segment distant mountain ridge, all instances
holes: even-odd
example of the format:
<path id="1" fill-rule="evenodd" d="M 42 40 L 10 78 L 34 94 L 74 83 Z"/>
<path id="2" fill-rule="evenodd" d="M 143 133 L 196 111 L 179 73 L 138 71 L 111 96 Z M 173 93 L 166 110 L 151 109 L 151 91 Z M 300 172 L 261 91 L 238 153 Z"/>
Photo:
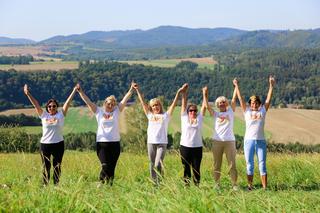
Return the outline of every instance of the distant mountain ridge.
<path id="1" fill-rule="evenodd" d="M 211 45 L 223 47 L 225 46 L 230 47 L 266 48 L 275 47 L 304 48 L 320 48 L 320 28 L 312 30 L 263 30 L 249 31 L 230 28 L 198 28 L 194 29 L 190 28 L 175 26 L 162 26 L 147 30 L 139 30 L 97 31 L 92 31 L 81 34 L 76 34 L 65 36 L 58 35 L 38 42 L 26 39 L 12 39 L 4 37 L 0 37 L 0 45 L 6 45 L 10 44 L 19 45 L 29 44 L 66 47 L 66 50 L 71 49 L 76 51 L 88 49 L 105 50 L 126 49 L 170 47 L 182 47 Z"/>
<path id="2" fill-rule="evenodd" d="M 34 41 L 29 39 L 19 38 L 14 38 L 4 37 L 0 37 L 0 45 L 24 45 L 37 43 Z"/>
<path id="3" fill-rule="evenodd" d="M 181 27 L 169 26 L 162 26 L 148 30 L 138 30 L 116 31 L 102 32 L 104 31 L 92 31 L 82 34 L 66 36 L 57 36 L 41 41 L 42 44 L 57 44 L 66 43 L 79 44 L 98 43 L 105 46 L 114 47 L 121 47 L 125 48 L 136 47 L 156 47 L 169 45 L 172 46 L 204 45 L 212 43 L 216 41 L 225 39 L 245 33 L 247 31 L 229 28 L 214 28 L 216 29 L 202 28 L 194 29 Z"/>

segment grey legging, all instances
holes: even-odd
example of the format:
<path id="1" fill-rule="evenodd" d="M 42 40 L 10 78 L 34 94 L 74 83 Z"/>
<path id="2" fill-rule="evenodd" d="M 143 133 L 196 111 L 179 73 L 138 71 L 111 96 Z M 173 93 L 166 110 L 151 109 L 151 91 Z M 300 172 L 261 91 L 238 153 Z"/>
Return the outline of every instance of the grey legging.
<path id="1" fill-rule="evenodd" d="M 163 164 L 163 160 L 165 155 L 167 144 L 151 144 L 149 143 L 147 144 L 148 148 L 148 155 L 150 162 L 150 174 L 152 178 L 155 183 L 158 183 L 160 179 L 163 174 L 163 168 L 162 170 Z"/>

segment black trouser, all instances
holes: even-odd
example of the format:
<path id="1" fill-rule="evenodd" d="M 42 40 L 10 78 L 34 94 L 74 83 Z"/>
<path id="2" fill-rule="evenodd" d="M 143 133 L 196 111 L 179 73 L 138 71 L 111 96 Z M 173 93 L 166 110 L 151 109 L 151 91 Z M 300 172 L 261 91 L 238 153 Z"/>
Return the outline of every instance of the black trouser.
<path id="1" fill-rule="evenodd" d="M 102 168 L 100 174 L 100 179 L 103 183 L 106 181 L 111 185 L 112 185 L 114 177 L 114 175 L 116 164 L 120 154 L 120 142 L 97 142 L 97 155 L 101 163 Z"/>
<path id="2" fill-rule="evenodd" d="M 181 145 L 180 147 L 180 151 L 182 163 L 184 167 L 184 181 L 188 184 L 190 183 L 191 173 L 190 166 L 192 166 L 193 174 L 193 180 L 196 185 L 198 185 L 200 182 L 200 166 L 202 158 L 202 147 L 186 147 Z"/>
<path id="3" fill-rule="evenodd" d="M 57 143 L 51 144 L 47 144 L 41 143 L 40 150 L 41 157 L 43 165 L 43 180 L 44 184 L 48 184 L 50 179 L 51 158 L 51 154 L 53 157 L 53 172 L 54 170 L 53 176 L 54 184 L 56 184 L 59 182 L 59 178 L 61 174 L 61 165 L 64 152 L 64 141 L 62 141 Z"/>

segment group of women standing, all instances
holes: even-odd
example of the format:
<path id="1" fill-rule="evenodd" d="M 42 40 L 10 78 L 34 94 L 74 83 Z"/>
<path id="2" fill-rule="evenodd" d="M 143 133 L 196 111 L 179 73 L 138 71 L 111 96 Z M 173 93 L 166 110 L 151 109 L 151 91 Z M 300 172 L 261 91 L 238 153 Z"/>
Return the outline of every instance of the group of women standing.
<path id="1" fill-rule="evenodd" d="M 237 79 L 233 79 L 234 90 L 230 105 L 227 98 L 222 95 L 215 100 L 216 111 L 208 104 L 208 87 L 202 88 L 203 99 L 199 114 L 196 104 L 187 104 L 188 84 L 182 85 L 177 91 L 174 99 L 168 110 L 164 111 L 161 101 L 157 98 L 151 99 L 148 104 L 144 100 L 138 84 L 132 82 L 129 90 L 119 104 L 113 95 L 106 98 L 102 107 L 96 106 L 86 95 L 79 84 L 75 86 L 67 100 L 63 106 L 62 111 L 58 111 L 58 102 L 51 98 L 47 103 L 44 112 L 37 101 L 31 94 L 26 84 L 23 91 L 35 108 L 42 121 L 43 132 L 40 149 L 43 166 L 43 178 L 44 184 L 48 184 L 50 178 L 51 154 L 53 158 L 54 184 L 58 184 L 61 171 L 61 164 L 64 151 L 64 143 L 62 133 L 63 123 L 71 101 L 77 91 L 95 117 L 98 123 L 98 127 L 96 136 L 97 154 L 101 164 L 100 181 L 112 185 L 114 177 L 114 172 L 120 153 L 119 116 L 134 91 L 136 91 L 144 112 L 148 120 L 147 139 L 147 146 L 150 165 L 150 176 L 156 185 L 160 182 L 163 175 L 163 163 L 168 142 L 167 132 L 170 118 L 181 95 L 181 133 L 180 150 L 181 158 L 184 169 L 184 180 L 186 185 L 191 184 L 191 168 L 193 173 L 193 182 L 198 186 L 200 182 L 200 166 L 202 158 L 202 150 L 203 144 L 201 131 L 206 108 L 214 119 L 214 128 L 212 140 L 213 144 L 212 148 L 214 160 L 213 176 L 216 183 L 216 188 L 220 188 L 220 182 L 222 158 L 225 152 L 229 168 L 233 189 L 237 189 L 236 148 L 233 130 L 234 116 L 237 96 L 244 114 L 246 125 L 246 131 L 244 139 L 244 151 L 247 167 L 248 190 L 252 190 L 254 162 L 254 153 L 258 156 L 260 174 L 263 188 L 267 188 L 266 153 L 266 141 L 264 135 L 264 124 L 266 113 L 269 107 L 275 80 L 271 75 L 269 81 L 269 90 L 264 106 L 258 96 L 251 96 L 247 105 L 240 93 Z"/>

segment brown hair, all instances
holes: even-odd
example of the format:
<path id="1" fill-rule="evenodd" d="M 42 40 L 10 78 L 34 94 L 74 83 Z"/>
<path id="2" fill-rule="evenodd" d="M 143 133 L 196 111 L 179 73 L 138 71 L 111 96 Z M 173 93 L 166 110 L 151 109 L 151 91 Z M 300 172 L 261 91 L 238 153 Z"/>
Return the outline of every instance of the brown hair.
<path id="1" fill-rule="evenodd" d="M 197 105 L 192 103 L 190 103 L 189 105 L 188 103 L 187 109 L 187 113 L 189 113 L 190 108 L 193 107 L 197 110 L 198 110 L 197 107 Z"/>
<path id="2" fill-rule="evenodd" d="M 49 99 L 46 104 L 45 107 L 46 111 L 49 112 L 48 109 L 48 105 L 53 102 L 57 105 L 57 109 L 59 106 L 59 105 L 56 99 Z"/>

